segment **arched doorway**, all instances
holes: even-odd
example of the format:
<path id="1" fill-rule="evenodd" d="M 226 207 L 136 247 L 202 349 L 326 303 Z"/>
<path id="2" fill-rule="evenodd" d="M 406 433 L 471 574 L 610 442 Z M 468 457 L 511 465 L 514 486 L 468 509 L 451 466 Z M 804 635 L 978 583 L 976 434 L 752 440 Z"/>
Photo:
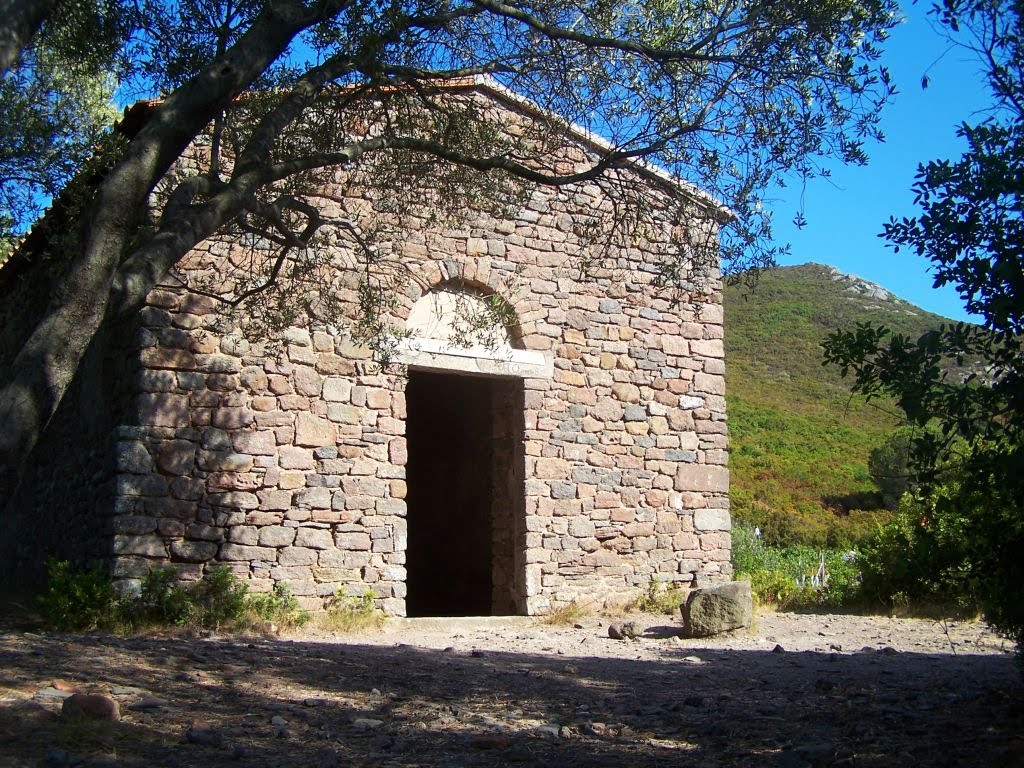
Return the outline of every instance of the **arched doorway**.
<path id="1" fill-rule="evenodd" d="M 407 614 L 411 616 L 511 615 L 525 610 L 523 550 L 525 541 L 523 378 L 514 367 L 535 359 L 519 347 L 514 326 L 486 326 L 485 319 L 500 319 L 507 308 L 498 306 L 499 299 L 464 286 L 449 285 L 424 295 L 413 308 L 406 327 L 413 333 L 407 348 L 409 368 L 406 396 L 408 453 L 407 474 Z"/>

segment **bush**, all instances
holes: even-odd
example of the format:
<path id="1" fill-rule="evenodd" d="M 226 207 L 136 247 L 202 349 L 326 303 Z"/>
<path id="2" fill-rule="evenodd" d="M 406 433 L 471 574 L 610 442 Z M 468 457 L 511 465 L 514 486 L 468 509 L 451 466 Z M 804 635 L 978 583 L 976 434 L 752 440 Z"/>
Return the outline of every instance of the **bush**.
<path id="1" fill-rule="evenodd" d="M 121 623 L 122 615 L 121 600 L 103 567 L 98 563 L 88 570 L 73 571 L 67 561 L 59 561 L 51 558 L 46 561 L 47 587 L 38 600 L 43 619 L 49 626 L 61 631 L 84 631 L 100 627 L 113 628 Z"/>
<path id="2" fill-rule="evenodd" d="M 301 609 L 297 600 L 285 583 L 277 582 L 271 592 L 250 594 L 247 609 L 257 621 L 271 624 L 278 629 L 289 629 L 305 625 L 310 619 L 309 613 Z"/>
<path id="3" fill-rule="evenodd" d="M 926 602 L 954 609 L 959 612 L 979 610 L 996 629 L 1020 645 L 1024 637 L 1024 565 L 1024 526 L 1019 507 L 1002 487 L 965 489 L 959 482 L 948 482 L 927 494 L 904 496 L 895 520 L 881 529 L 877 537 L 863 548 L 864 589 L 869 596 L 891 605 L 909 602 Z"/>
<path id="4" fill-rule="evenodd" d="M 139 594 L 134 604 L 133 613 L 137 623 L 148 625 L 158 624 L 173 625 L 182 625 L 188 623 L 192 617 L 193 607 L 190 594 L 186 586 L 177 581 L 178 573 L 174 568 L 158 568 L 149 572 L 142 581 Z"/>
<path id="5" fill-rule="evenodd" d="M 188 590 L 193 612 L 191 623 L 206 628 L 218 628 L 239 623 L 245 616 L 248 600 L 248 586 L 242 582 L 225 566 L 217 566 L 207 572 L 201 580 L 189 585 Z"/>

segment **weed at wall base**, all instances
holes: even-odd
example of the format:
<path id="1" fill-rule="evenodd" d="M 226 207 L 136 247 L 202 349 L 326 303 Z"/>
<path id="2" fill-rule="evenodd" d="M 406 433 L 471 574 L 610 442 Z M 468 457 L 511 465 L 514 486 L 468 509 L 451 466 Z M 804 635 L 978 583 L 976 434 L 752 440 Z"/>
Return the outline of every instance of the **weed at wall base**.
<path id="1" fill-rule="evenodd" d="M 247 586 L 224 566 L 214 567 L 201 580 L 187 584 L 179 583 L 177 571 L 172 568 L 154 569 L 143 578 L 138 595 L 118 593 L 105 571 L 98 565 L 84 571 L 72 571 L 68 562 L 52 560 L 47 561 L 48 584 L 39 601 L 42 618 L 47 625 L 60 631 L 84 631 L 98 628 L 115 632 L 126 632 L 151 626 L 174 626 L 236 631 L 267 627 L 290 628 L 303 625 L 309 618 L 284 584 L 277 584 L 272 592 L 251 594 Z"/>
<path id="2" fill-rule="evenodd" d="M 627 610 L 666 615 L 679 615 L 680 607 L 685 600 L 688 592 L 681 588 L 679 584 L 652 579 L 645 593 L 640 596 L 627 606 Z"/>
<path id="3" fill-rule="evenodd" d="M 552 626 L 570 626 L 575 624 L 585 617 L 588 612 L 574 600 L 570 602 L 553 608 L 540 617 L 540 621 L 545 624 Z"/>
<path id="4" fill-rule="evenodd" d="M 343 590 L 337 590 L 327 611 L 319 620 L 320 628 L 326 631 L 341 633 L 349 633 L 380 629 L 386 622 L 387 616 L 375 606 L 375 594 L 370 589 L 355 595 L 346 594 Z"/>

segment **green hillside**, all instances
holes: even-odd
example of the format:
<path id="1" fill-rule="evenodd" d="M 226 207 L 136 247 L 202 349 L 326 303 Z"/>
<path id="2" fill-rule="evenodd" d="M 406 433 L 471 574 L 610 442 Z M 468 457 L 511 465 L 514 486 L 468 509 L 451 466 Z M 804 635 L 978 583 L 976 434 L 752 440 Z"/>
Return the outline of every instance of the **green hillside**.
<path id="1" fill-rule="evenodd" d="M 944 318 L 928 313 L 870 283 L 815 263 L 763 272 L 755 288 L 733 285 L 725 291 L 725 337 L 731 453 L 733 519 L 759 525 L 772 542 L 802 541 L 818 544 L 854 539 L 875 528 L 875 520 L 883 518 L 867 469 L 867 455 L 897 424 L 894 406 L 851 398 L 848 386 L 835 369 L 823 367 L 821 343 L 829 332 L 871 319 L 914 337 L 945 322 Z"/>

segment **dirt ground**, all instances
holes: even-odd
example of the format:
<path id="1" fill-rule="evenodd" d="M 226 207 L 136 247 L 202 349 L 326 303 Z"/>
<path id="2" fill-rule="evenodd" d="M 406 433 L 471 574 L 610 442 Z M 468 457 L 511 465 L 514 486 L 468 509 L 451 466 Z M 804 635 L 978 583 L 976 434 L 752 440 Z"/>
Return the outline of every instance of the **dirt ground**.
<path id="1" fill-rule="evenodd" d="M 754 631 L 706 640 L 680 639 L 678 622 L 659 616 L 631 616 L 643 633 L 635 640 L 610 640 L 605 619 L 586 618 L 575 627 L 553 627 L 525 618 L 393 621 L 379 633 L 340 637 L 310 634 L 287 638 L 66 635 L 0 627 L 0 766 L 311 766 L 639 766 L 1024 766 L 1024 685 L 1010 646 L 978 623 L 831 615 L 770 614 L 759 616 Z M 121 720 L 115 723 L 60 718 L 61 701 L 73 690 L 108 694 L 120 703 Z"/>

